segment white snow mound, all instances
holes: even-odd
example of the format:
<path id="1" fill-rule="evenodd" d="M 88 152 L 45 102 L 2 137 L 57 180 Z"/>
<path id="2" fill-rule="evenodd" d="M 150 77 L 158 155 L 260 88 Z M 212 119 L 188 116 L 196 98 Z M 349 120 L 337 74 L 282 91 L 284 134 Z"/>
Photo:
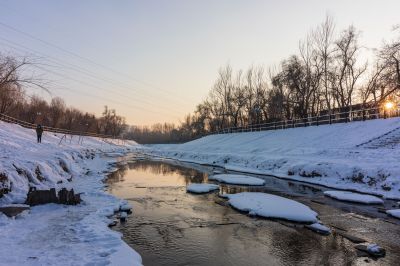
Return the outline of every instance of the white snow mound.
<path id="1" fill-rule="evenodd" d="M 215 180 L 223 183 L 241 185 L 264 185 L 265 183 L 264 179 L 244 175 L 228 174 L 217 174 L 219 175 L 214 175 L 209 177 L 209 180 Z"/>
<path id="2" fill-rule="evenodd" d="M 339 200 L 353 202 L 367 204 L 383 204 L 383 200 L 375 196 L 362 194 L 346 191 L 325 191 L 324 194 L 329 197 Z"/>
<path id="3" fill-rule="evenodd" d="M 396 218 L 399 218 L 400 220 L 400 209 L 393 209 L 391 210 L 387 210 L 386 213 Z"/>
<path id="4" fill-rule="evenodd" d="M 318 223 L 314 223 L 308 226 L 308 228 L 309 228 L 314 231 L 326 234 L 330 234 L 331 232 L 331 230 L 326 226 L 322 224 L 317 222 Z"/>
<path id="5" fill-rule="evenodd" d="M 196 193 L 207 193 L 214 190 L 219 190 L 219 186 L 214 184 L 195 183 L 188 185 L 187 188 L 186 187 L 187 192 Z"/>
<path id="6" fill-rule="evenodd" d="M 249 213 L 267 218 L 274 218 L 306 223 L 315 223 L 318 221 L 317 217 L 317 213 L 312 210 L 307 206 L 303 204 L 293 200 L 271 194 L 256 192 L 241 192 L 243 193 L 231 194 L 226 195 L 229 200 L 229 204 L 239 210 L 249 212 Z"/>

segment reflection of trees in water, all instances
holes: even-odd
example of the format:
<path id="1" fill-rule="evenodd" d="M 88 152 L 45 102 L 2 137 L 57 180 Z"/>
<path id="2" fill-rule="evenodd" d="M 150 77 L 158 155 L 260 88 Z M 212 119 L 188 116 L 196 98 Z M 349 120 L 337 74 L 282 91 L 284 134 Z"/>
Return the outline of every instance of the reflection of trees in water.
<path id="1" fill-rule="evenodd" d="M 182 166 L 164 163 L 165 162 L 151 161 L 136 161 L 138 162 L 130 163 L 128 166 L 130 170 L 137 170 L 151 173 L 155 175 L 161 175 L 165 176 L 169 175 L 174 174 L 181 176 L 185 179 L 185 184 L 194 183 L 203 183 L 208 177 L 207 173 L 203 173 L 194 169 L 187 168 Z"/>
<path id="2" fill-rule="evenodd" d="M 121 166 L 118 171 L 112 173 L 107 176 L 107 182 L 111 184 L 122 181 L 124 181 L 124 177 L 128 169 L 128 167 L 126 166 Z"/>
<path id="3" fill-rule="evenodd" d="M 244 186 L 237 186 L 233 185 L 221 184 L 220 187 L 220 191 L 221 193 L 234 194 L 244 192 L 265 192 L 265 187 Z"/>

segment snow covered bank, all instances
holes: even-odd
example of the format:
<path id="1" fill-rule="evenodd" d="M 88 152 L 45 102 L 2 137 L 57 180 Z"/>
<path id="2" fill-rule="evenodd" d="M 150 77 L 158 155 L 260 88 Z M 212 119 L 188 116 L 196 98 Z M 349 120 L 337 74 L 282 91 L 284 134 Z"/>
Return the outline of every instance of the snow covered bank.
<path id="1" fill-rule="evenodd" d="M 25 202 L 29 187 L 34 187 L 38 189 L 61 188 L 73 188 L 75 192 L 80 193 L 83 203 L 76 206 L 49 204 L 33 207 L 14 218 L 9 218 L 0 213 L 0 256 L 2 265 L 105 265 L 109 264 L 122 265 L 117 262 L 124 261 L 129 265 L 141 265 L 141 256 L 123 242 L 119 233 L 110 230 L 107 225 L 111 221 L 108 217 L 114 213 L 114 209 L 120 206 L 120 200 L 104 192 L 104 174 L 110 167 L 109 163 L 116 160 L 102 156 L 107 152 L 121 154 L 125 153 L 136 145 L 133 141 L 122 146 L 116 145 L 111 142 L 105 143 L 101 139 L 86 137 L 78 145 L 78 137 L 69 138 L 60 143 L 62 135 L 45 132 L 42 144 L 35 143 L 35 132 L 16 125 L 0 122 L 0 188 L 2 192 L 0 196 L 0 206 Z"/>
<path id="2" fill-rule="evenodd" d="M 313 211 L 307 206 L 296 201 L 270 194 L 255 192 L 244 192 L 240 193 L 223 195 L 229 199 L 229 204 L 235 208 L 242 211 L 249 212 L 250 215 L 256 215 L 267 218 L 274 218 L 306 223 L 313 223 L 317 222 L 317 213 Z"/>
<path id="3" fill-rule="evenodd" d="M 400 154 L 399 144 L 400 140 L 400 118 L 391 118 L 349 123 L 270 131 L 214 135 L 204 137 L 184 144 L 172 145 L 156 145 L 148 147 L 140 147 L 141 151 L 150 155 L 159 156 L 197 163 L 209 164 L 223 167 L 227 169 L 251 173 L 266 174 L 318 184 L 341 189 L 348 189 L 380 195 L 393 198 L 400 198 L 400 166 L 399 162 Z"/>

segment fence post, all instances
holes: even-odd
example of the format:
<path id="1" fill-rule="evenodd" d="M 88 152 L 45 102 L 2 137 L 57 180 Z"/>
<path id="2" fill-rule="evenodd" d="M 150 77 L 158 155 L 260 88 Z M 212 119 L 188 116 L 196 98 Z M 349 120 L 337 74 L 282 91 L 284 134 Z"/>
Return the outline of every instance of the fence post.
<path id="1" fill-rule="evenodd" d="M 316 116 L 316 125 L 319 126 L 319 116 Z"/>
<path id="2" fill-rule="evenodd" d="M 274 122 L 274 128 L 276 131 L 276 122 Z"/>
<path id="3" fill-rule="evenodd" d="M 332 122 L 332 116 L 330 112 L 329 113 L 329 123 L 331 126 Z"/>
<path id="4" fill-rule="evenodd" d="M 362 118 L 364 122 L 366 119 L 365 114 L 365 110 L 363 107 L 362 112 Z"/>

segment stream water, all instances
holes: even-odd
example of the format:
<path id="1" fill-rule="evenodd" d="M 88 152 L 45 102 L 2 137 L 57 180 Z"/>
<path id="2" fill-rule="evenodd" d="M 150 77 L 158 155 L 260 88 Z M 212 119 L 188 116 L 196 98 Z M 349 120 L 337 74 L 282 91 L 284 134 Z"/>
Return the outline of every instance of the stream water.
<path id="1" fill-rule="evenodd" d="M 138 160 L 122 167 L 108 177 L 108 191 L 118 197 L 128 200 L 134 207 L 133 212 L 125 223 L 120 223 L 114 229 L 122 233 L 125 241 L 142 255 L 144 265 L 364 265 L 396 265 L 400 258 L 400 230 L 396 220 L 388 218 L 372 206 L 344 203 L 329 199 L 323 196 L 322 192 L 325 188 L 264 176 L 267 185 L 260 187 L 221 185 L 221 192 L 235 193 L 245 191 L 261 191 L 276 194 L 297 200 L 309 206 L 319 213 L 319 217 L 323 223 L 332 228 L 339 228 L 345 232 L 362 238 L 369 242 L 375 242 L 386 248 L 387 256 L 378 260 L 359 256 L 352 242 L 346 238 L 334 233 L 327 236 L 320 235 L 307 229 L 303 225 L 282 221 L 253 218 L 238 212 L 227 206 L 225 201 L 218 197 L 218 192 L 202 195 L 186 194 L 186 184 L 208 182 L 208 175 L 217 170 L 210 167 L 167 161 Z"/>

